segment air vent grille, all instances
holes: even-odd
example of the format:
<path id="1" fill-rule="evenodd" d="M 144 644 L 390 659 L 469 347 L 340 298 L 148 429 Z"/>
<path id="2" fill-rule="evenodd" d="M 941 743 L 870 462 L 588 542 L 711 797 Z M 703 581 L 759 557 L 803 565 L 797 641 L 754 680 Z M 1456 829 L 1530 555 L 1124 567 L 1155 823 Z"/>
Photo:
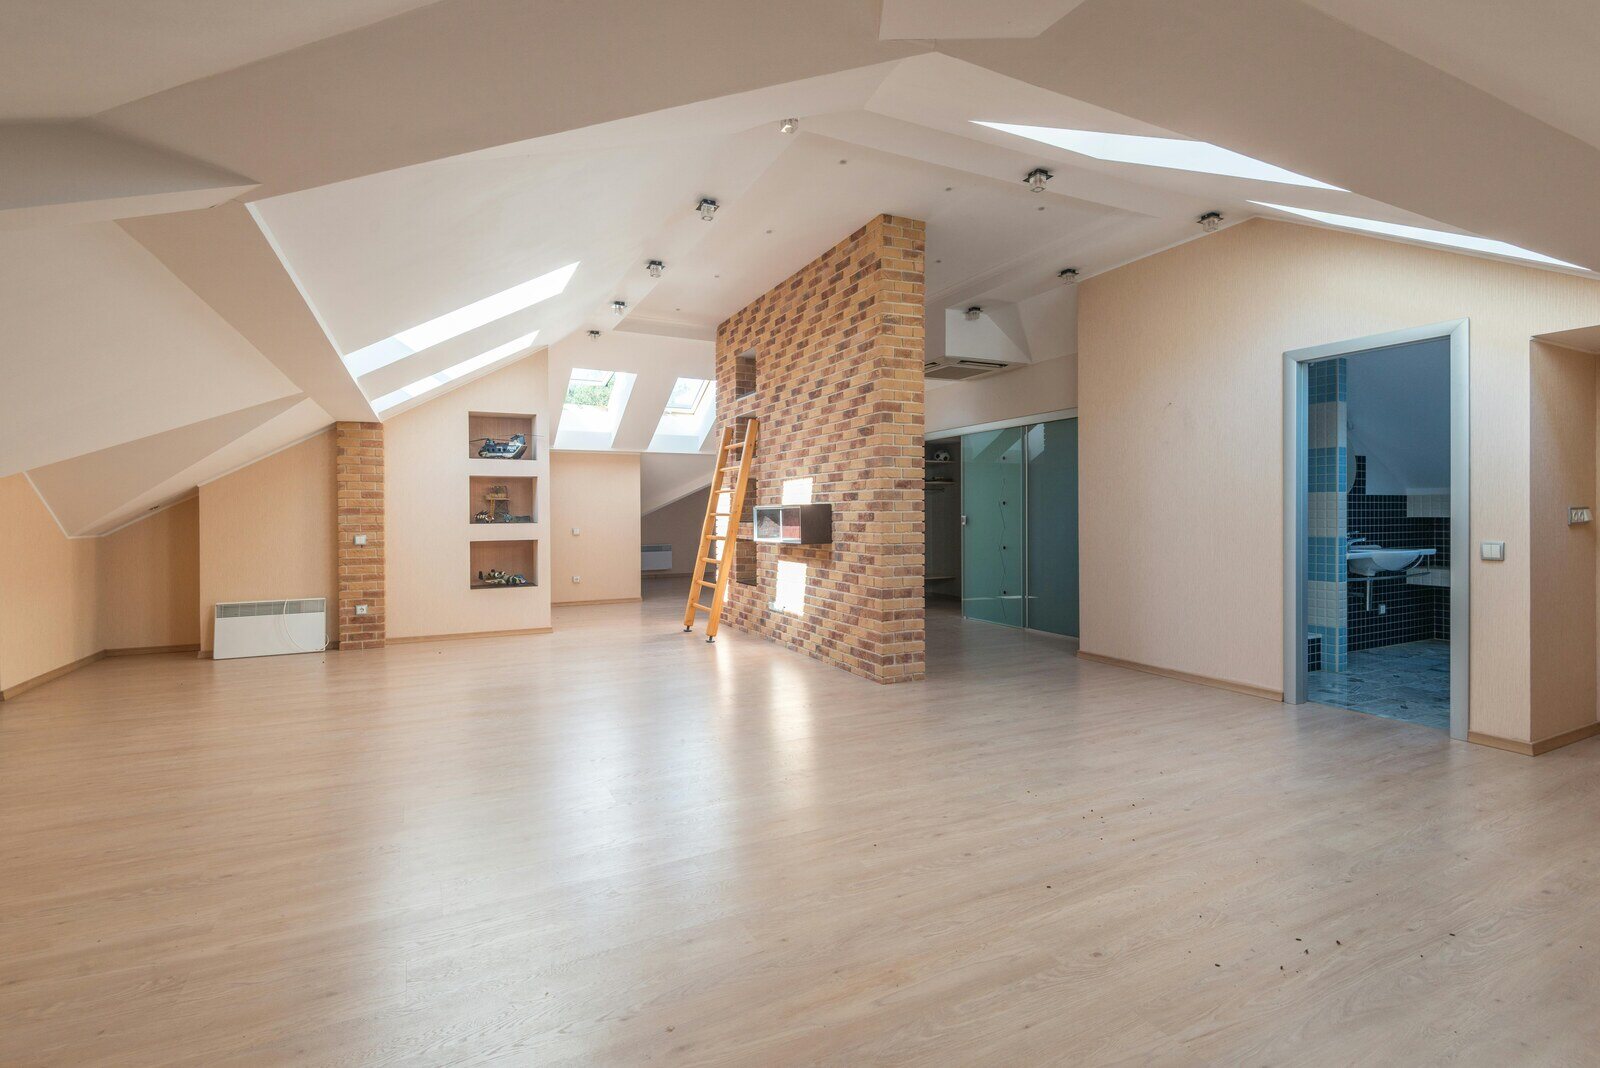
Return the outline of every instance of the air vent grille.
<path id="1" fill-rule="evenodd" d="M 325 599 L 321 598 L 306 599 L 220 603 L 215 605 L 215 619 L 225 619 L 262 616 L 296 615 L 325 613 Z"/>
<path id="2" fill-rule="evenodd" d="M 1002 362 L 968 358 L 947 359 L 926 361 L 924 367 L 924 374 L 926 378 L 951 381 L 960 381 L 975 378 L 1007 369 L 1012 365 Z"/>

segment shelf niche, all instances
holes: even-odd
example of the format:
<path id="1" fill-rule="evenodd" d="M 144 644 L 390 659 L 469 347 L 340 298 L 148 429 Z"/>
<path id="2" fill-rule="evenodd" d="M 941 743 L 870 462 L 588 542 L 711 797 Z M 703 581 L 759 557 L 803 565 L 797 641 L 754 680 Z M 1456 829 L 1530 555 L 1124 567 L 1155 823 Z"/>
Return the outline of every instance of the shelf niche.
<path id="1" fill-rule="evenodd" d="M 467 454 L 469 458 L 503 459 L 509 462 L 535 460 L 534 416 L 530 415 L 470 412 L 468 416 L 468 431 Z M 505 443 L 515 435 L 521 435 L 526 443 L 526 448 L 520 457 L 479 457 L 479 450 L 489 438 Z"/>
<path id="2" fill-rule="evenodd" d="M 832 543 L 832 504 L 790 504 L 773 506 L 755 506 L 754 511 L 754 542 L 764 544 L 797 545 L 824 545 Z"/>
<path id="3" fill-rule="evenodd" d="M 469 483 L 468 520 L 474 526 L 508 526 L 525 525 L 537 521 L 535 510 L 535 493 L 536 479 L 531 476 L 470 476 Z M 487 522 L 473 518 L 482 512 L 528 518 L 526 523 L 519 520 L 513 521 Z M 498 486 L 505 490 L 504 499 L 489 499 L 488 495 Z"/>
<path id="4" fill-rule="evenodd" d="M 533 589 L 539 584 L 536 573 L 537 542 L 533 540 L 512 541 L 474 541 L 470 543 L 470 560 L 469 585 L 471 589 Z M 513 574 L 523 574 L 528 581 L 525 586 L 509 586 L 479 581 L 479 573 L 492 570 Z"/>

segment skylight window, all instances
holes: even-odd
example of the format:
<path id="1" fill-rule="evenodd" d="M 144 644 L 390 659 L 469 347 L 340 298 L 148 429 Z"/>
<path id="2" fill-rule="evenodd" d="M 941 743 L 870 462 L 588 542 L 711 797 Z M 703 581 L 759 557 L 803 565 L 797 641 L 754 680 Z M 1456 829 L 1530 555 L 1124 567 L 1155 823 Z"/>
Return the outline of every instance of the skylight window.
<path id="1" fill-rule="evenodd" d="M 1472 235 L 1455 233 L 1252 200 L 1250 203 L 1321 222 L 1333 226 L 1450 247 L 1582 270 L 1587 268 L 1504 242 Z"/>
<path id="2" fill-rule="evenodd" d="M 357 378 L 382 367 L 559 295 L 564 291 L 579 264 L 574 262 L 435 318 L 343 356 L 347 367 Z"/>
<path id="3" fill-rule="evenodd" d="M 698 452 L 704 444 L 716 417 L 716 407 L 710 381 L 701 379 L 679 377 L 675 381 L 647 451 L 686 453 Z"/>
<path id="4" fill-rule="evenodd" d="M 1106 161 L 1265 181 L 1328 190 L 1345 191 L 1337 187 L 1202 141 L 1001 123 L 973 120 L 977 124 Z"/>
<path id="5" fill-rule="evenodd" d="M 373 401 L 374 410 L 379 413 L 406 401 L 422 395 L 474 372 L 525 350 L 532 344 L 538 335 L 538 331 L 534 331 L 378 398 Z"/>
<path id="6" fill-rule="evenodd" d="M 565 407 L 605 409 L 609 406 L 617 381 L 617 374 L 613 372 L 574 368 L 571 374 L 564 402 Z"/>
<path id="7" fill-rule="evenodd" d="M 581 368 L 573 368 L 570 373 L 553 447 L 564 449 L 609 449 L 616 436 L 636 378 L 633 373 Z"/>
<path id="8" fill-rule="evenodd" d="M 679 377 L 676 381 L 668 399 L 665 412 L 672 414 L 692 415 L 699 407 L 708 390 L 710 384 L 707 380 Z"/>

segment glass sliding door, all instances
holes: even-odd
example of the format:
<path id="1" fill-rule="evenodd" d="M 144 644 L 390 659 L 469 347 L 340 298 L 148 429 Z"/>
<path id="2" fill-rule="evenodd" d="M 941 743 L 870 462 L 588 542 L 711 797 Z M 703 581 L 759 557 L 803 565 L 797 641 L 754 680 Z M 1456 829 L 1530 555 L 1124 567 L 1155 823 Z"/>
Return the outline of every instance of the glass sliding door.
<path id="1" fill-rule="evenodd" d="M 1028 628 L 1076 637 L 1079 632 L 1078 462 L 1077 419 L 1064 419 L 1027 426 L 1025 441 L 1026 506 L 1026 610 L 1024 623 Z"/>
<path id="2" fill-rule="evenodd" d="M 966 435 L 961 438 L 962 457 L 961 476 L 963 524 L 962 539 L 962 613 L 968 618 L 1021 627 L 1024 621 L 1023 584 L 1025 523 L 1023 449 L 1023 428 L 1009 428 Z"/>

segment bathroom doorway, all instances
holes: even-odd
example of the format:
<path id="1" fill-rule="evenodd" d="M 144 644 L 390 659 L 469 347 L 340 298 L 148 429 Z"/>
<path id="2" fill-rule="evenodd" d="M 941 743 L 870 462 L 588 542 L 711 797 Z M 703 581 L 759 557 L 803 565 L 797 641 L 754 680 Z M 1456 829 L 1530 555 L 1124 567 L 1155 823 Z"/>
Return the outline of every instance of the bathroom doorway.
<path id="1" fill-rule="evenodd" d="M 1467 322 L 1461 321 L 1290 352 L 1285 355 L 1285 701 L 1311 701 L 1466 735 L 1468 628 Z"/>

